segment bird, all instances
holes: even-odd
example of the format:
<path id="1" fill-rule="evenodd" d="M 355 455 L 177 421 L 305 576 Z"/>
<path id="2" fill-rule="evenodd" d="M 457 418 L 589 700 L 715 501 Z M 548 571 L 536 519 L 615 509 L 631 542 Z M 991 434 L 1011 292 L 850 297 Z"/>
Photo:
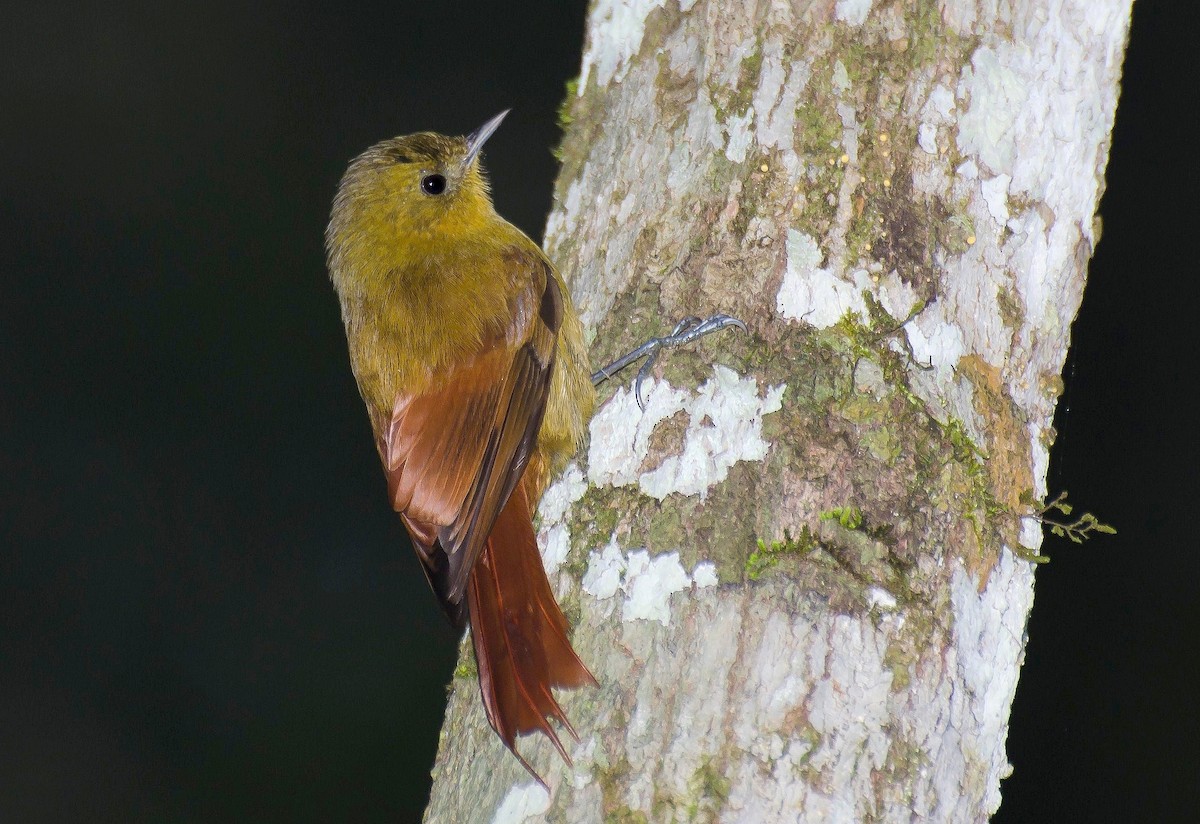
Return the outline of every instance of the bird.
<path id="1" fill-rule="evenodd" d="M 568 623 L 555 600 L 537 548 L 531 515 L 549 480 L 579 447 L 596 400 L 580 321 L 562 277 L 537 244 L 495 211 L 479 151 L 507 114 L 507 109 L 464 138 L 424 131 L 378 142 L 351 161 L 339 184 L 325 236 L 328 270 L 340 303 L 352 369 L 369 416 L 393 506 L 406 527 L 426 578 L 450 621 L 458 628 L 469 623 L 484 710 L 491 727 L 526 770 L 542 781 L 516 747 L 516 736 L 537 731 L 547 736 L 567 764 L 572 762 L 550 719 L 579 739 L 551 689 L 598 685 L 571 645 Z"/>
<path id="2" fill-rule="evenodd" d="M 423 131 L 378 142 L 351 161 L 339 184 L 325 235 L 328 271 L 340 304 L 353 374 L 368 412 L 392 503 L 408 532 L 426 578 L 452 625 L 470 627 L 483 706 L 489 723 L 512 754 L 539 783 L 545 783 L 516 748 L 517 735 L 542 732 L 569 766 L 572 761 L 550 721 L 555 720 L 578 742 L 578 736 L 552 690 L 599 685 L 570 643 L 568 623 L 555 599 L 538 552 L 531 516 L 549 481 L 578 449 L 597 401 L 595 386 L 644 357 L 633 391 L 641 408 L 641 384 L 660 352 L 729 326 L 747 329 L 741 321 L 724 314 L 684 318 L 668 335 L 651 339 L 608 366 L 590 373 L 581 322 L 561 275 L 537 244 L 496 212 L 479 152 L 507 115 L 506 109 L 463 138 Z"/>

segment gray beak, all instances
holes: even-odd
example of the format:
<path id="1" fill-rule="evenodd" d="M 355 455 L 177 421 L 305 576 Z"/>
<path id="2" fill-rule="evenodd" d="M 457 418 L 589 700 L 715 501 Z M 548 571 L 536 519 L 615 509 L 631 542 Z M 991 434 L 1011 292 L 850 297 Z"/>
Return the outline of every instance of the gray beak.
<path id="1" fill-rule="evenodd" d="M 511 109 L 506 109 L 495 116 L 466 137 L 467 153 L 462 162 L 462 169 L 468 169 L 479 153 L 483 145 L 498 128 Z"/>

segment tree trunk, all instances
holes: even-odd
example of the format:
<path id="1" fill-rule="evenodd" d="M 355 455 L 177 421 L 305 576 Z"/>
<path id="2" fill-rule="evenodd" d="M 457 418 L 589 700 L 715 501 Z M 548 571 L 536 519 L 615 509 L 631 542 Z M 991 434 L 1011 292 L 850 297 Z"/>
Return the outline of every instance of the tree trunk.
<path id="1" fill-rule="evenodd" d="M 626 374 L 604 388 L 588 447 L 542 500 L 539 529 L 546 564 L 572 625 L 575 647 L 603 686 L 561 696 L 581 735 L 569 769 L 539 736 L 519 742 L 550 788 L 547 795 L 509 755 L 484 720 L 467 644 L 442 736 L 427 822 L 983 821 L 1000 805 L 1008 716 L 1022 660 L 1040 530 L 1021 494 L 1043 497 L 1059 379 L 1092 248 L 1131 0 L 973 2 L 593 0 L 581 76 L 564 108 L 568 127 L 546 248 L 569 279 L 599 366 L 685 316 L 725 311 L 746 320 L 751 333 L 724 332 L 662 358 L 639 411 Z"/>

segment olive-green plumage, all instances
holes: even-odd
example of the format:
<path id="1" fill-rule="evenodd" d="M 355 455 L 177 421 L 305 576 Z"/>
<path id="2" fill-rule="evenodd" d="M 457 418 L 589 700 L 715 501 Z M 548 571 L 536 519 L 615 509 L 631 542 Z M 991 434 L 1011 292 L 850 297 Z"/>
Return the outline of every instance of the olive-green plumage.
<path id="1" fill-rule="evenodd" d="M 515 734 L 540 729 L 566 754 L 546 718 L 552 716 L 571 729 L 548 687 L 595 683 L 566 640 L 567 626 L 548 588 L 529 518 L 550 476 L 578 447 L 595 402 L 579 321 L 561 277 L 536 244 L 495 212 L 478 155 L 480 146 L 498 125 L 501 114 L 468 138 L 422 133 L 382 141 L 353 160 L 341 181 L 326 234 L 329 271 L 341 303 L 352 368 L 375 432 L 393 503 L 408 528 L 429 580 L 453 621 L 470 620 L 488 718 L 511 750 Z"/>
<path id="2" fill-rule="evenodd" d="M 419 133 L 377 143 L 353 161 L 342 180 L 326 235 L 330 274 L 340 298 L 354 372 L 374 423 L 386 417 L 399 390 L 417 394 L 436 383 L 446 367 L 472 357 L 497 330 L 509 327 L 508 302 L 525 275 L 505 262 L 507 255 L 515 254 L 540 262 L 555 279 L 561 291 L 565 312 L 557 343 L 555 366 L 538 446 L 553 469 L 575 452 L 596 402 L 580 324 L 561 276 L 533 241 L 495 212 L 487 181 L 478 159 L 465 168 L 460 165 L 468 150 L 465 138 Z M 446 190 L 439 196 L 426 195 L 420 188 L 421 177 L 439 173 L 446 177 Z"/>

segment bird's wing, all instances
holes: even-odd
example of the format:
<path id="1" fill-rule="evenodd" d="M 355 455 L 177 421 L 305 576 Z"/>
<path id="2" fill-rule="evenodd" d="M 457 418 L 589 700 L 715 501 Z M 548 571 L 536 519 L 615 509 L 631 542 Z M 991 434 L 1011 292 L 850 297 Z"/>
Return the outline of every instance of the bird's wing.
<path id="1" fill-rule="evenodd" d="M 407 524 L 432 586 L 452 620 L 461 624 L 466 581 L 498 514 L 521 477 L 532 453 L 546 404 L 564 303 L 555 279 L 544 259 L 522 254 L 520 264 L 538 267 L 529 289 L 518 295 L 513 309 L 517 335 L 506 338 L 450 372 L 436 390 L 417 395 L 402 394 L 395 403 L 391 420 L 381 435 L 381 448 L 393 503 Z"/>

